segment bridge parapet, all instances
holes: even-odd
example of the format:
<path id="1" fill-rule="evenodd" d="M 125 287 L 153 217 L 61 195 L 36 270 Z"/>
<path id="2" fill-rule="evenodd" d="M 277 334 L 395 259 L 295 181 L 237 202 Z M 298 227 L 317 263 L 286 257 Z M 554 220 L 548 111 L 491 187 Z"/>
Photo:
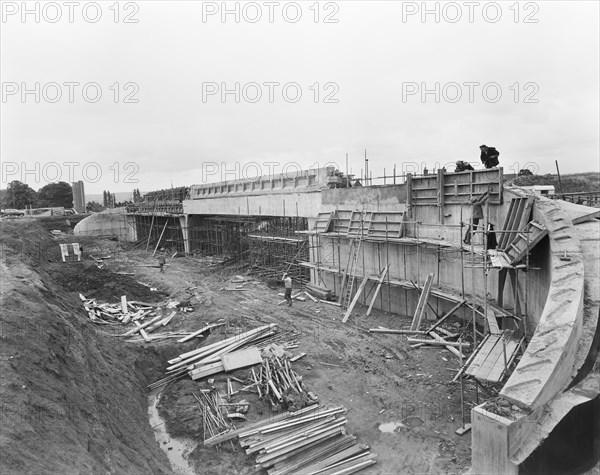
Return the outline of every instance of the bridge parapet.
<path id="1" fill-rule="evenodd" d="M 334 167 L 322 168 L 268 175 L 264 175 L 259 177 L 205 184 L 191 185 L 189 197 L 193 200 L 244 194 L 263 194 L 292 193 L 317 191 L 337 185 L 343 179 Z"/>

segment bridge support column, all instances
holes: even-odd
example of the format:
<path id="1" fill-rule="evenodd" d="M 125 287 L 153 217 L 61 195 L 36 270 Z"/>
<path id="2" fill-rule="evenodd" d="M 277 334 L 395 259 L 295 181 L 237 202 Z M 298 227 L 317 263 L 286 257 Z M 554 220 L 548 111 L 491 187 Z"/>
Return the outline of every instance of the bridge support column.
<path id="1" fill-rule="evenodd" d="M 189 222 L 188 215 L 184 215 L 179 217 L 180 225 L 182 233 L 184 245 L 184 250 L 186 254 L 190 253 L 191 251 L 190 247 L 189 230 L 188 224 Z"/>

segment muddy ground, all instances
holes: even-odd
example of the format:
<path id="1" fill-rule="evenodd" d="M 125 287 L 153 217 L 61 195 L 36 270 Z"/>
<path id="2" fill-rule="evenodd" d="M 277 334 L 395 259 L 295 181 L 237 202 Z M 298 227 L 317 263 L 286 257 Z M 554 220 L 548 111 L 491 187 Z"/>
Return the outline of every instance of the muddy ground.
<path id="1" fill-rule="evenodd" d="M 151 343 L 130 343 L 114 336 L 115 332 L 91 323 L 77 294 L 115 302 L 123 295 L 139 300 L 164 303 L 167 298 L 190 302 L 193 312 L 179 312 L 163 331 L 193 331 L 220 320 L 226 324 L 207 338 L 208 342 L 267 323 L 278 323 L 284 341 L 299 344 L 293 351 L 308 353 L 293 366 L 323 404 L 332 403 L 348 407 L 348 430 L 378 454 L 378 463 L 363 473 L 379 474 L 418 473 L 463 473 L 470 464 L 470 433 L 460 437 L 454 433 L 461 425 L 460 385 L 450 382 L 460 365 L 456 357 L 443 348 L 410 348 L 404 335 L 370 334 L 367 329 L 379 326 L 395 328 L 409 325 L 410 318 L 377 311 L 365 318 L 365 307 L 358 306 L 349 321 L 343 325 L 339 308 L 306 300 L 291 307 L 276 305 L 282 298 L 264 282 L 246 273 L 244 265 L 210 266 L 208 259 L 167 257 L 166 273 L 159 273 L 151 254 L 114 241 L 88 239 L 83 243 L 86 255 L 84 262 L 61 263 L 58 242 L 74 242 L 72 234 L 55 240 L 49 233 L 60 220 L 14 220 L 2 222 L 2 381 L 0 387 L 2 417 L 0 473 L 170 473 L 166 453 L 159 449 L 148 421 L 147 385 L 163 376 L 167 360 L 205 343 L 198 339 L 180 345 L 170 340 Z M 197 440 L 198 444 L 189 457 L 198 474 L 253 473 L 253 460 L 242 452 L 237 444 L 223 444 L 220 449 L 202 446 L 202 420 L 191 393 L 209 384 L 185 379 L 164 388 L 158 408 L 171 435 Z M 250 403 L 249 421 L 270 415 L 271 407 L 247 392 L 233 400 L 247 399 Z M 243 291 L 228 291 L 231 277 L 240 274 L 248 279 Z M 466 394 L 466 421 L 476 396 L 469 384 Z M 223 389 L 226 376 L 216 374 L 214 385 Z M 100 270 L 90 255 L 105 256 Z M 240 370 L 233 375 L 245 379 L 248 371 Z M 129 271 L 133 276 L 115 274 Z"/>

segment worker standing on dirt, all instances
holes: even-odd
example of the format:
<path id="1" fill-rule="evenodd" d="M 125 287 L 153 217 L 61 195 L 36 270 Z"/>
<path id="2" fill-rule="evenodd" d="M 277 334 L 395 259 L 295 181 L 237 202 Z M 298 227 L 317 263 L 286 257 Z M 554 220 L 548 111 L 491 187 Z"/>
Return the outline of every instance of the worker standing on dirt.
<path id="1" fill-rule="evenodd" d="M 488 199 L 489 192 L 485 192 L 485 193 L 478 197 L 476 196 L 472 197 L 469 202 L 472 204 L 473 211 L 472 212 L 472 225 L 468 229 L 464 238 L 463 242 L 467 245 L 471 243 L 471 236 L 472 232 L 478 228 L 479 223 L 480 219 L 483 219 L 483 213 L 482 204 Z"/>
<path id="2" fill-rule="evenodd" d="M 283 276 L 283 280 L 285 287 L 285 300 L 288 302 L 288 306 L 292 306 L 292 296 L 291 298 L 292 290 L 292 280 L 290 276 L 286 273 L 284 273 Z"/>
<path id="3" fill-rule="evenodd" d="M 164 257 L 163 256 L 159 256 L 158 258 L 158 262 L 160 270 L 160 273 L 164 273 L 164 266 L 166 263 L 166 261 Z"/>

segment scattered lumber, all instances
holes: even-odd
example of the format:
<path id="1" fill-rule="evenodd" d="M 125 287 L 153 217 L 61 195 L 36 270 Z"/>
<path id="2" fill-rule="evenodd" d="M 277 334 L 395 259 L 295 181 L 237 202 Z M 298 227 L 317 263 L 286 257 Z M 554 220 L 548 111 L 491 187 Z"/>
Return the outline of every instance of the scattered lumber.
<path id="1" fill-rule="evenodd" d="M 419 339 L 415 338 L 408 338 L 408 342 L 413 343 L 421 343 L 426 345 L 443 346 L 447 346 L 469 348 L 471 344 L 467 343 L 451 342 L 443 340 L 438 341 L 438 340 Z"/>
<path id="2" fill-rule="evenodd" d="M 204 441 L 207 446 L 237 437 L 248 455 L 254 455 L 256 462 L 255 469 L 266 469 L 269 475 L 301 474 L 306 475 L 320 473 L 351 473 L 374 463 L 375 455 L 369 452 L 369 447 L 364 445 L 356 445 L 356 437 L 346 434 L 347 429 L 346 408 L 342 406 L 332 407 L 327 409 L 314 405 L 296 412 L 278 416 L 258 422 L 247 430 L 233 430 Z"/>
<path id="3" fill-rule="evenodd" d="M 203 420 L 203 435 L 205 440 L 225 431 L 230 429 L 232 427 L 225 417 L 221 409 L 221 405 L 222 399 L 217 390 L 212 390 L 207 393 L 206 391 L 200 391 L 200 395 L 193 393 L 194 396 L 200 408 Z"/>
<path id="4" fill-rule="evenodd" d="M 146 328 L 146 332 L 151 332 L 162 326 L 165 326 L 176 314 L 176 312 L 172 312 L 170 315 L 150 325 Z"/>
<path id="5" fill-rule="evenodd" d="M 124 325 L 137 322 L 147 317 L 153 317 L 164 318 L 160 315 L 156 314 L 156 305 L 137 301 L 128 301 L 126 296 L 122 296 L 119 303 L 105 303 L 99 302 L 95 299 L 88 299 L 80 293 L 79 296 L 91 321 L 96 324 L 111 324 Z M 133 333 L 138 331 L 134 328 Z"/>
<path id="6" fill-rule="evenodd" d="M 155 389 L 168 383 L 179 379 L 187 374 L 191 378 L 196 380 L 225 371 L 222 359 L 222 356 L 243 348 L 252 344 L 257 340 L 274 335 L 277 331 L 276 324 L 269 324 L 228 338 L 180 355 L 178 357 L 168 361 L 167 373 L 166 377 L 149 385 L 149 389 Z"/>
<path id="7" fill-rule="evenodd" d="M 211 391 L 203 390 L 201 396 L 195 395 L 203 414 L 205 434 L 204 445 L 213 446 L 236 438 L 246 454 L 255 457 L 257 470 L 265 470 L 269 475 L 308 474 L 349 474 L 374 464 L 376 455 L 371 453 L 367 445 L 357 445 L 356 437 L 347 434 L 347 409 L 343 406 L 322 407 L 315 403 L 294 412 L 285 412 L 265 418 L 242 428 L 235 429 L 228 422 L 232 420 L 245 420 L 242 402 L 224 404 L 219 402 L 220 395 L 216 389 Z M 260 369 L 251 368 L 249 375 L 261 397 L 270 397 L 272 402 L 277 402 L 294 388 L 306 391 L 301 382 L 301 378 L 291 369 L 289 355 L 282 345 L 271 344 L 263 349 Z M 227 378 L 227 390 L 229 398 L 238 391 L 232 391 L 231 378 Z M 229 407 L 234 408 L 230 414 L 224 409 Z M 215 367 L 223 363 L 215 362 Z"/>
<path id="8" fill-rule="evenodd" d="M 307 300 L 301 296 L 307 292 L 300 292 L 296 294 L 291 296 L 292 301 L 293 300 L 303 301 Z M 284 297 L 286 295 L 283 293 L 278 293 L 278 296 Z M 276 305 L 281 305 L 285 300 L 282 302 L 280 302 Z M 313 299 L 312 295 L 310 298 Z M 314 301 L 316 302 L 316 298 Z"/>
<path id="9" fill-rule="evenodd" d="M 456 356 L 460 358 L 464 358 L 464 355 L 460 354 L 462 353 L 454 347 L 450 345 L 445 345 L 445 348 Z M 441 338 L 438 334 L 432 331 L 428 333 L 436 340 L 440 342 L 445 342 L 445 340 Z"/>
<path id="10" fill-rule="evenodd" d="M 319 407 L 318 403 L 313 405 L 308 406 L 300 410 L 292 412 L 284 412 L 258 421 L 243 428 L 237 429 L 231 429 L 214 436 L 204 441 L 204 444 L 210 446 L 222 443 L 237 437 L 244 433 L 287 419 L 295 417 L 317 410 Z"/>
<path id="11" fill-rule="evenodd" d="M 192 333 L 184 338 L 178 340 L 178 343 L 183 343 L 192 339 L 208 331 L 221 326 L 225 324 L 224 323 L 221 323 L 217 324 L 209 325 L 203 328 L 202 329 Z"/>
<path id="12" fill-rule="evenodd" d="M 313 295 L 313 296 L 322 300 L 331 301 L 332 299 L 332 295 L 331 290 L 310 283 L 306 283 L 306 291 Z"/>
<path id="13" fill-rule="evenodd" d="M 424 331 L 414 330 L 405 330 L 401 329 L 395 330 L 396 329 L 378 328 L 371 328 L 368 332 L 375 333 L 380 333 L 401 334 L 426 334 L 428 333 Z"/>
<path id="14" fill-rule="evenodd" d="M 463 299 L 458 302 L 444 315 L 438 320 L 429 328 L 427 332 L 433 331 L 436 328 L 443 322 L 450 317 L 461 307 L 466 303 L 466 299 Z"/>
<path id="15" fill-rule="evenodd" d="M 286 393 L 302 393 L 307 390 L 302 383 L 302 377 L 295 372 L 291 367 L 290 359 L 291 355 L 280 346 L 276 344 L 269 344 L 262 352 L 262 364 L 258 372 L 258 376 L 253 375 L 260 397 L 270 397 L 272 403 L 275 404 L 282 401 Z"/>
<path id="16" fill-rule="evenodd" d="M 222 355 L 221 360 L 225 371 L 232 371 L 236 369 L 257 364 L 262 363 L 262 358 L 259 350 L 255 347 L 251 347 L 246 349 Z"/>
<path id="17" fill-rule="evenodd" d="M 318 299 L 317 299 L 311 295 L 308 291 L 305 291 L 305 295 L 314 302 L 317 303 L 318 301 Z"/>
<path id="18" fill-rule="evenodd" d="M 164 318 L 162 315 L 158 315 L 149 321 L 144 323 L 145 324 L 140 324 L 136 321 L 135 323 L 137 327 L 125 333 L 117 336 L 126 337 L 132 335 L 145 328 L 148 327 L 159 320 L 161 320 Z"/>
<path id="19" fill-rule="evenodd" d="M 318 301 L 319 303 L 323 303 L 339 307 L 341 307 L 341 303 L 337 302 L 328 301 L 328 300 L 319 299 Z"/>

